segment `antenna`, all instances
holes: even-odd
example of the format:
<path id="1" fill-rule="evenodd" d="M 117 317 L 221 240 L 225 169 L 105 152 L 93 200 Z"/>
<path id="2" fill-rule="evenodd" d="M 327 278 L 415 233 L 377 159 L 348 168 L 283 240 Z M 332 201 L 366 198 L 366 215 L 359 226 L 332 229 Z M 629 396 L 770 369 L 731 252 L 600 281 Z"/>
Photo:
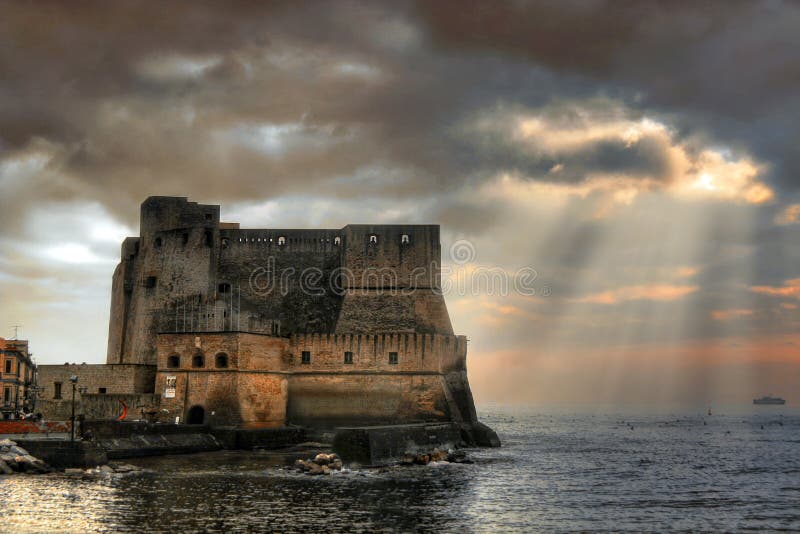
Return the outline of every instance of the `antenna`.
<path id="1" fill-rule="evenodd" d="M 12 327 L 14 330 L 14 340 L 18 340 L 18 330 L 23 326 L 21 325 L 12 325 Z"/>

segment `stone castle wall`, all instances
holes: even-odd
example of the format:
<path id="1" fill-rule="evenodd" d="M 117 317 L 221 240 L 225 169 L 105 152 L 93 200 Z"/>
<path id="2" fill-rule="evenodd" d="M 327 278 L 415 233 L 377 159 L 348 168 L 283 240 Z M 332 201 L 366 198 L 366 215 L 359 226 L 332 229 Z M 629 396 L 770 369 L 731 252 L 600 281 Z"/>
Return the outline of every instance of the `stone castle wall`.
<path id="1" fill-rule="evenodd" d="M 282 337 L 230 332 L 218 333 L 160 334 L 156 392 L 162 396 L 161 407 L 168 410 L 171 417 L 180 416 L 184 421 L 193 405 L 202 407 L 210 424 L 224 422 L 249 426 L 281 426 L 288 423 L 327 426 L 342 424 L 372 424 L 431 421 L 474 421 L 474 411 L 471 397 L 464 399 L 459 397 L 465 385 L 458 380 L 465 376 L 466 338 L 459 336 L 404 334 L 355 335 L 317 334 Z M 174 391 L 167 397 L 167 380 L 175 380 Z M 225 367 L 219 368 L 217 356 L 224 356 Z M 178 367 L 171 361 L 169 357 L 179 357 Z M 309 357 L 304 364 L 303 352 Z"/>
<path id="2" fill-rule="evenodd" d="M 36 410 L 49 420 L 66 420 L 71 416 L 72 404 L 72 384 L 69 377 L 78 376 L 76 391 L 76 414 L 106 418 L 117 418 L 121 413 L 121 407 L 116 396 L 126 397 L 133 417 L 133 409 L 144 403 L 152 403 L 156 371 L 155 365 L 61 364 L 63 365 L 38 365 L 37 370 L 37 382 L 41 389 L 38 396 Z M 61 383 L 61 398 L 56 397 L 56 383 Z M 81 395 L 79 388 L 86 388 L 87 395 Z"/>
<path id="3" fill-rule="evenodd" d="M 383 331 L 453 334 L 443 297 L 438 291 L 440 281 L 439 227 L 434 225 L 349 225 L 341 229 L 304 230 L 288 229 L 239 229 L 237 224 L 219 223 L 219 206 L 197 204 L 180 197 L 150 197 L 141 206 L 140 236 L 123 241 L 120 264 L 114 272 L 107 363 L 156 364 L 156 335 L 161 332 L 218 331 L 242 330 L 272 334 L 308 333 L 373 333 Z"/>

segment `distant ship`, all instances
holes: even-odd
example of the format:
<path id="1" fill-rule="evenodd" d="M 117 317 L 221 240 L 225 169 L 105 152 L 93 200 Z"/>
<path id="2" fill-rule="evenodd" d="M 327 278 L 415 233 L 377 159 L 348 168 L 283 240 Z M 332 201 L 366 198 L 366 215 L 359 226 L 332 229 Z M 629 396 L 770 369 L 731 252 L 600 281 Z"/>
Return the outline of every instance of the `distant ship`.
<path id="1" fill-rule="evenodd" d="M 753 404 L 758 405 L 784 405 L 786 401 L 782 398 L 778 397 L 764 396 L 765 397 L 758 398 L 753 400 Z"/>

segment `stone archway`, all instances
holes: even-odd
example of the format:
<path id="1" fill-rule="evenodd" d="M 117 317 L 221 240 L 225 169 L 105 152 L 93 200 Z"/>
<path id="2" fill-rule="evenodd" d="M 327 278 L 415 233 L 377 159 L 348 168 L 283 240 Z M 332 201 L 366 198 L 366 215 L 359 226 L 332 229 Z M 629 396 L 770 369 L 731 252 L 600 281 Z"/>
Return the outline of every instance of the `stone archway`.
<path id="1" fill-rule="evenodd" d="M 205 409 L 201 406 L 197 405 L 192 407 L 188 410 L 187 417 L 187 424 L 203 424 L 205 420 Z"/>

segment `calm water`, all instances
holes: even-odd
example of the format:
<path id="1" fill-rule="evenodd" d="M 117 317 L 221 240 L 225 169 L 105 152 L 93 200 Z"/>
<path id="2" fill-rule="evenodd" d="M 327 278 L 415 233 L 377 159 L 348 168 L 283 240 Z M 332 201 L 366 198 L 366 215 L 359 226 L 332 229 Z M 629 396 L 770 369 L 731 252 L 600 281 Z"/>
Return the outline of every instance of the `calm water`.
<path id="1" fill-rule="evenodd" d="M 265 453 L 228 452 L 144 459 L 131 462 L 147 468 L 146 472 L 85 480 L 60 475 L 0 477 L 0 530 L 11 532 L 100 532 L 104 531 L 167 532 L 208 531 L 242 532 L 257 531 L 439 531 L 458 532 L 614 530 L 646 531 L 681 530 L 800 530 L 800 414 L 785 408 L 768 407 L 756 414 L 723 414 L 681 413 L 640 416 L 621 414 L 522 413 L 500 408 L 485 410 L 481 417 L 498 431 L 505 444 L 502 449 L 472 451 L 473 465 L 446 464 L 381 471 L 358 471 L 321 478 L 295 474 Z"/>

